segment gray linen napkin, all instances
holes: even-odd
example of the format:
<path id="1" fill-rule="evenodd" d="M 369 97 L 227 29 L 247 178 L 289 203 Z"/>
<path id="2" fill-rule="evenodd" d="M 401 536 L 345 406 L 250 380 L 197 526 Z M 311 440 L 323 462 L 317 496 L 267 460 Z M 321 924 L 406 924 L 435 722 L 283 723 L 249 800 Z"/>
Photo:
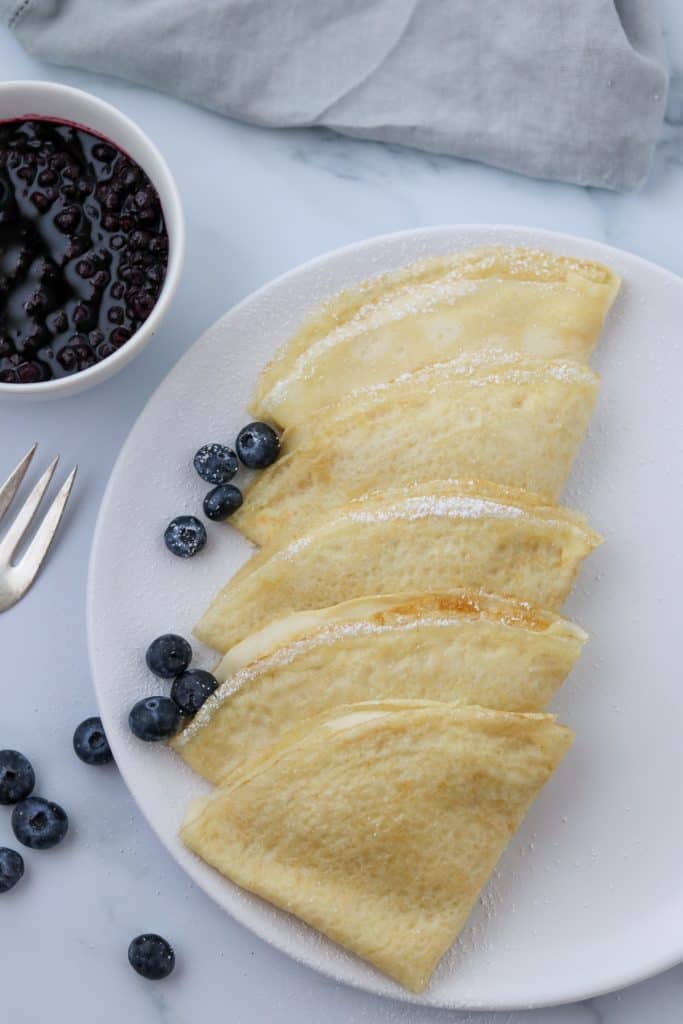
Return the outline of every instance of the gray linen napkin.
<path id="1" fill-rule="evenodd" d="M 248 122 L 268 126 L 324 126 L 351 136 L 402 144 L 481 161 L 534 176 L 618 189 L 637 188 L 647 175 L 664 111 L 667 76 L 654 0 L 0 0 L 0 13 L 30 53 L 52 61 L 122 76 Z"/>

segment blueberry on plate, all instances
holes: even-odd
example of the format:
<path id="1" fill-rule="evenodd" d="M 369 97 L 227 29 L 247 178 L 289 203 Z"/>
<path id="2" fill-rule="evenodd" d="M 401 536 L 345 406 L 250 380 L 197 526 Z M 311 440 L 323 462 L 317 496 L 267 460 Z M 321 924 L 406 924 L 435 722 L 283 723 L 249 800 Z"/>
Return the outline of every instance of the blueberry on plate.
<path id="1" fill-rule="evenodd" d="M 235 452 L 230 448 L 221 444 L 214 443 L 202 446 L 196 453 L 193 460 L 194 467 L 201 478 L 207 482 L 216 485 L 229 483 L 236 474 L 238 469 L 238 461 Z"/>
<path id="2" fill-rule="evenodd" d="M 177 634 L 165 634 L 156 638 L 149 646 L 146 653 L 146 662 L 149 669 L 158 677 L 166 679 L 174 677 L 188 668 L 192 657 L 192 649 L 187 640 Z"/>
<path id="3" fill-rule="evenodd" d="M 148 742 L 160 742 L 168 739 L 177 732 L 180 722 L 180 712 L 174 701 L 164 696 L 155 696 L 141 699 L 134 705 L 129 714 L 129 726 L 134 735 L 139 739 Z"/>
<path id="4" fill-rule="evenodd" d="M 167 548 L 175 555 L 182 558 L 189 558 L 195 555 L 205 546 L 207 538 L 205 527 L 198 518 L 191 516 L 179 516 L 171 521 L 165 531 L 164 538 Z"/>
<path id="5" fill-rule="evenodd" d="M 113 756 L 100 718 L 95 716 L 86 719 L 77 726 L 73 738 L 73 745 L 76 755 L 85 763 L 89 765 L 102 765 L 112 761 Z"/>
<path id="6" fill-rule="evenodd" d="M 24 872 L 24 861 L 21 855 L 15 850 L 5 847 L 0 847 L 0 894 L 8 891 L 14 887 L 23 876 Z"/>
<path id="7" fill-rule="evenodd" d="M 217 681 L 211 673 L 200 669 L 184 671 L 174 681 L 171 691 L 171 697 L 178 707 L 181 716 L 186 717 L 194 716 L 207 699 L 217 688 Z"/>
<path id="8" fill-rule="evenodd" d="M 252 469 L 262 469 L 268 467 L 277 459 L 280 448 L 280 440 L 278 435 L 268 424 L 261 422 L 252 422 L 246 426 L 239 432 L 236 442 L 237 454 L 244 465 Z"/>
<path id="9" fill-rule="evenodd" d="M 149 980 L 159 980 L 167 977 L 173 971 L 175 964 L 175 953 L 168 941 L 155 933 L 139 935 L 131 941 L 128 950 L 129 963 L 138 974 Z"/>
<path id="10" fill-rule="evenodd" d="M 68 829 L 68 817 L 62 807 L 57 804 L 38 797 L 31 796 L 19 803 L 13 809 L 11 820 L 12 828 L 18 841 L 32 849 L 49 849 L 59 844 L 64 838 Z"/>
<path id="11" fill-rule="evenodd" d="M 0 751 L 0 804 L 5 805 L 16 803 L 28 797 L 33 790 L 35 782 L 35 775 L 31 764 L 25 756 L 18 751 L 6 749 Z"/>
<path id="12" fill-rule="evenodd" d="M 240 489 L 231 484 L 224 484 L 216 487 L 209 491 L 204 500 L 203 507 L 205 515 L 213 521 L 221 521 L 226 519 L 234 513 L 243 503 L 243 497 Z"/>

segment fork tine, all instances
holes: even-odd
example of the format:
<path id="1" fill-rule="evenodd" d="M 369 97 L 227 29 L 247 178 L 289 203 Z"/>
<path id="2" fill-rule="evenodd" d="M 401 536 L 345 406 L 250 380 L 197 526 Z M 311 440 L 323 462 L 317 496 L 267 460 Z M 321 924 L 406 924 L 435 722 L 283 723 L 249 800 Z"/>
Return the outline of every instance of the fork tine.
<path id="1" fill-rule="evenodd" d="M 0 566 L 9 564 L 16 549 L 31 523 L 54 474 L 59 458 L 57 456 L 52 462 L 36 484 L 16 516 L 12 524 L 0 544 Z"/>
<path id="2" fill-rule="evenodd" d="M 77 472 L 77 465 L 71 472 L 53 501 L 34 537 L 24 555 L 16 568 L 20 578 L 20 584 L 24 592 L 30 587 L 43 562 L 58 528 L 64 512 Z"/>
<path id="3" fill-rule="evenodd" d="M 37 448 L 37 442 L 30 449 L 0 488 L 0 521 L 11 504 L 11 503 L 22 481 L 31 462 Z"/>

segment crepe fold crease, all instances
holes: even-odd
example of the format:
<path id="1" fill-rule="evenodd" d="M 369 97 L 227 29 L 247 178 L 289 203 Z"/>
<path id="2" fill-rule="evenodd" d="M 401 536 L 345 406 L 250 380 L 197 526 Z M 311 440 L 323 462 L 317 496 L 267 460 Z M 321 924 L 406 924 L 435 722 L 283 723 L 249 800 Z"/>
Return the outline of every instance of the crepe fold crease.
<path id="1" fill-rule="evenodd" d="M 527 810 L 571 744 L 572 733 L 547 715 L 524 715 L 432 702 L 389 701 L 345 706 L 292 731 L 264 753 L 242 762 L 213 793 L 191 805 L 180 834 L 185 844 L 231 880 L 297 916 L 414 991 L 423 991 L 436 965 L 463 927 L 480 891 Z"/>
<path id="2" fill-rule="evenodd" d="M 488 351 L 429 366 L 388 383 L 370 386 L 351 393 L 321 413 L 315 413 L 283 432 L 281 458 L 257 477 L 231 522 L 257 544 L 267 544 L 287 533 L 296 534 L 325 513 L 365 493 L 441 477 L 484 480 L 529 491 L 549 501 L 557 500 L 588 425 L 598 391 L 598 377 L 587 366 L 569 360 L 549 360 Z"/>
<path id="3" fill-rule="evenodd" d="M 620 286 L 619 276 L 602 264 L 534 249 L 502 246 L 476 249 L 425 259 L 368 280 L 330 297 L 305 319 L 296 333 L 282 344 L 261 374 L 250 409 L 254 415 L 290 427 L 354 390 L 387 382 L 430 365 L 491 350 L 533 358 L 587 362 Z"/>
<path id="4" fill-rule="evenodd" d="M 536 712 L 544 709 L 573 666 L 587 637 L 583 630 L 558 615 L 519 602 L 477 592 L 455 591 L 442 593 L 385 595 L 355 599 L 330 608 L 293 614 L 277 620 L 231 649 L 213 672 L 221 684 L 186 729 L 171 742 L 175 750 L 196 771 L 216 784 L 244 757 L 268 746 L 301 721 L 349 703 L 390 698 L 426 699 L 479 705 L 517 712 Z"/>
<path id="5" fill-rule="evenodd" d="M 584 558 L 601 542 L 582 516 L 563 507 L 550 505 L 529 493 L 480 481 L 434 481 L 368 495 L 336 510 L 299 535 L 267 547 L 250 558 L 217 595 L 194 630 L 200 640 L 223 653 L 270 622 L 291 612 L 321 608 L 370 594 L 449 590 L 455 588 L 478 589 L 557 610 L 567 597 Z"/>

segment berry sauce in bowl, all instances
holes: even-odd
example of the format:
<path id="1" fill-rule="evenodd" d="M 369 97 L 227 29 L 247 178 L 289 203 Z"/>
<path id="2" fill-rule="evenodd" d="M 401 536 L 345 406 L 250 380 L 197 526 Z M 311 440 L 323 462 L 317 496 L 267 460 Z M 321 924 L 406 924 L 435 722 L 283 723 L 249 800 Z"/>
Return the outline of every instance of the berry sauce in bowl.
<path id="1" fill-rule="evenodd" d="M 158 192 L 140 166 L 114 145 L 82 128 L 45 118 L 0 122 L 0 381 L 7 383 L 35 383 L 81 371 L 110 356 L 130 339 L 154 308 L 167 271 L 168 237 Z"/>
<path id="2" fill-rule="evenodd" d="M 177 191 L 164 160 L 139 128 L 112 107 L 78 90 L 38 82 L 0 84 L 0 395 L 31 394 L 43 397 L 79 390 L 112 373 L 127 362 L 151 336 L 169 302 L 179 274 L 184 230 Z"/>

